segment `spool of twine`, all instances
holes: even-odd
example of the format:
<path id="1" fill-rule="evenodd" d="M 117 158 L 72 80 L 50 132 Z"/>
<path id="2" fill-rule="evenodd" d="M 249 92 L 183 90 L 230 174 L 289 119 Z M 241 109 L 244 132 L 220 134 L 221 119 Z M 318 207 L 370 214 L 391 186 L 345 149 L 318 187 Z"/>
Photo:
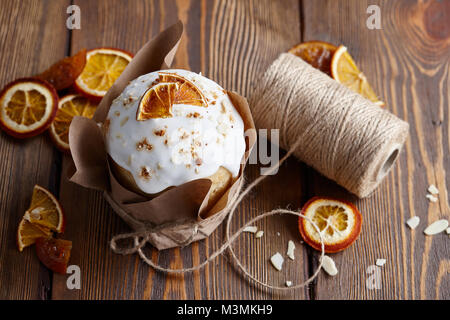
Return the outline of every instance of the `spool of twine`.
<path id="1" fill-rule="evenodd" d="M 399 154 L 408 134 L 409 125 L 391 113 L 340 84 L 323 73 L 315 69 L 298 57 L 288 53 L 283 53 L 272 64 L 258 82 L 250 98 L 250 104 L 257 129 L 280 129 L 280 147 L 289 151 L 297 141 L 299 147 L 292 153 L 299 159 L 361 198 L 369 195 L 380 183 L 392 167 Z"/>

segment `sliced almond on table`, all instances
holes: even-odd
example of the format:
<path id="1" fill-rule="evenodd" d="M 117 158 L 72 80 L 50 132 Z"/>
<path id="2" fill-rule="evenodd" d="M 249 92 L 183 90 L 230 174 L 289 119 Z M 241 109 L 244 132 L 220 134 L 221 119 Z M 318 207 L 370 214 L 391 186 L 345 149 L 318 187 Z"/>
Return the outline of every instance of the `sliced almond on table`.
<path id="1" fill-rule="evenodd" d="M 381 267 L 385 265 L 386 261 L 386 259 L 377 259 L 376 261 L 376 265 Z"/>
<path id="2" fill-rule="evenodd" d="M 337 275 L 338 271 L 335 264 L 334 260 L 330 257 L 326 255 L 324 255 L 322 259 L 322 267 L 330 276 L 334 276 Z"/>
<path id="3" fill-rule="evenodd" d="M 277 252 L 272 256 L 270 260 L 271 260 L 272 265 L 279 271 L 283 270 L 282 269 L 282 267 L 284 260 L 284 259 L 281 255 L 281 254 Z"/>
<path id="4" fill-rule="evenodd" d="M 449 224 L 449 223 L 447 220 L 443 219 L 436 221 L 427 227 L 424 231 L 425 234 L 428 235 L 434 235 L 442 232 L 448 228 Z"/>
<path id="5" fill-rule="evenodd" d="M 264 231 L 260 230 L 261 231 L 256 232 L 255 237 L 256 238 L 260 238 L 264 235 Z"/>
<path id="6" fill-rule="evenodd" d="M 290 281 L 286 281 L 285 283 L 286 287 L 291 287 L 292 286 L 292 282 Z"/>
<path id="7" fill-rule="evenodd" d="M 437 188 L 434 184 L 431 184 L 428 189 L 428 192 L 432 194 L 432 195 L 436 195 L 439 194 L 439 190 Z"/>
<path id="8" fill-rule="evenodd" d="M 295 248 L 295 245 L 293 241 L 289 240 L 288 244 L 287 255 L 291 260 L 295 260 L 294 252 Z"/>
<path id="9" fill-rule="evenodd" d="M 407 220 L 406 224 L 412 229 L 414 230 L 419 224 L 420 222 L 420 218 L 417 216 L 415 216 Z"/>
<path id="10" fill-rule="evenodd" d="M 434 202 L 434 203 L 438 201 L 438 198 L 430 194 L 427 194 L 426 197 L 430 202 Z"/>

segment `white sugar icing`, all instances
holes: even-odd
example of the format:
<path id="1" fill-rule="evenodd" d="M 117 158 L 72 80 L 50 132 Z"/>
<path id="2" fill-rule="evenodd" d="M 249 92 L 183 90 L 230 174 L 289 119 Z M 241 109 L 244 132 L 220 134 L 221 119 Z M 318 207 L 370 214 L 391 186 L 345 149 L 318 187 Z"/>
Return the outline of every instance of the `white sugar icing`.
<path id="1" fill-rule="evenodd" d="M 198 74 L 186 70 L 172 69 L 163 72 L 174 73 L 190 81 L 202 92 L 208 103 L 208 107 L 179 104 L 174 104 L 172 109 L 173 117 L 136 121 L 136 115 L 140 99 L 159 77 L 158 72 L 149 73 L 133 80 L 113 102 L 108 113 L 109 128 L 105 136 L 107 152 L 117 164 L 131 173 L 138 187 L 145 193 L 154 194 L 162 191 L 171 186 L 177 186 L 192 180 L 208 177 L 212 175 L 222 166 L 231 172 L 234 178 L 238 175 L 242 158 L 245 151 L 244 124 L 241 117 L 234 107 L 225 91 L 215 82 Z"/>

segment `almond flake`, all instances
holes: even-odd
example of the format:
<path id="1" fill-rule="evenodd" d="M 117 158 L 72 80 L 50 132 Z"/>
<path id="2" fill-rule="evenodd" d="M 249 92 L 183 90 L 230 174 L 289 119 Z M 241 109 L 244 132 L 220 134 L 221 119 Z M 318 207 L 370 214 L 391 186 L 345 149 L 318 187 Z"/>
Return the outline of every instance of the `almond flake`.
<path id="1" fill-rule="evenodd" d="M 420 218 L 417 216 L 415 216 L 407 220 L 406 224 L 412 229 L 414 230 L 419 224 L 420 222 Z"/>
<path id="2" fill-rule="evenodd" d="M 437 202 L 438 200 L 438 198 L 430 194 L 427 194 L 426 197 L 431 202 Z"/>
<path id="3" fill-rule="evenodd" d="M 432 195 L 436 195 L 439 194 L 439 190 L 437 188 L 434 184 L 431 184 L 428 189 L 428 192 L 432 194 Z"/>
<path id="4" fill-rule="evenodd" d="M 442 232 L 448 228 L 449 224 L 449 223 L 447 220 L 443 219 L 436 221 L 427 227 L 424 231 L 425 234 L 428 235 L 434 235 L 439 233 Z"/>
<path id="5" fill-rule="evenodd" d="M 285 285 L 287 286 L 285 287 L 291 287 L 292 286 L 292 282 L 290 281 L 286 281 Z"/>
<path id="6" fill-rule="evenodd" d="M 377 259 L 376 261 L 376 265 L 381 267 L 385 265 L 386 261 L 386 259 Z"/>
<path id="7" fill-rule="evenodd" d="M 288 243 L 287 255 L 291 260 L 295 260 L 294 252 L 295 248 L 295 245 L 293 241 L 289 240 Z"/>
<path id="8" fill-rule="evenodd" d="M 334 276 L 337 275 L 338 271 L 335 264 L 334 260 L 330 257 L 326 255 L 324 255 L 322 261 L 322 267 L 330 276 Z"/>
<path id="9" fill-rule="evenodd" d="M 276 270 L 280 271 L 282 270 L 282 266 L 284 261 L 284 259 L 281 255 L 281 254 L 277 252 L 276 254 L 275 254 L 270 258 L 271 262 L 275 269 L 278 269 Z"/>
<path id="10" fill-rule="evenodd" d="M 256 233 L 257 231 L 257 227 L 255 226 L 249 226 L 245 228 L 244 227 L 243 232 L 245 232 Z"/>
<path id="11" fill-rule="evenodd" d="M 447 228 L 446 231 L 446 233 L 450 235 L 450 228 Z"/>
<path id="12" fill-rule="evenodd" d="M 259 231 L 255 234 L 255 238 L 260 238 L 264 235 L 264 231 L 261 230 Z"/>

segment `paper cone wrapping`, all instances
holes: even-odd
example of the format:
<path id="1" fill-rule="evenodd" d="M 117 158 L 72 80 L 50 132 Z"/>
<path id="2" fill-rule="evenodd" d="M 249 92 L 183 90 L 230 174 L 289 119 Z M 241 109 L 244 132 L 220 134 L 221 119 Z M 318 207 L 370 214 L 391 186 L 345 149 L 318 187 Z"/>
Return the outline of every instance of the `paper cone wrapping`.
<path id="1" fill-rule="evenodd" d="M 70 126 L 69 134 L 70 148 L 74 164 L 68 174 L 71 181 L 85 187 L 104 191 L 105 197 L 112 207 L 134 231 L 152 231 L 149 235 L 149 242 L 159 250 L 186 245 L 192 242 L 206 238 L 217 228 L 228 214 L 227 208 L 232 197 L 239 191 L 242 184 L 244 168 L 252 148 L 256 140 L 256 133 L 250 110 L 246 99 L 233 92 L 228 92 L 230 99 L 243 119 L 246 136 L 246 151 L 243 157 L 239 174 L 235 181 L 216 204 L 209 211 L 205 212 L 208 204 L 211 181 L 207 179 L 200 179 L 192 181 L 166 191 L 154 198 L 150 199 L 126 189 L 116 180 L 109 167 L 105 145 L 100 125 L 106 119 L 111 103 L 124 89 L 128 83 L 141 75 L 168 68 L 171 64 L 177 48 L 183 29 L 182 23 L 178 22 L 161 33 L 142 47 L 101 101 L 97 109 L 93 119 L 75 117 Z"/>

